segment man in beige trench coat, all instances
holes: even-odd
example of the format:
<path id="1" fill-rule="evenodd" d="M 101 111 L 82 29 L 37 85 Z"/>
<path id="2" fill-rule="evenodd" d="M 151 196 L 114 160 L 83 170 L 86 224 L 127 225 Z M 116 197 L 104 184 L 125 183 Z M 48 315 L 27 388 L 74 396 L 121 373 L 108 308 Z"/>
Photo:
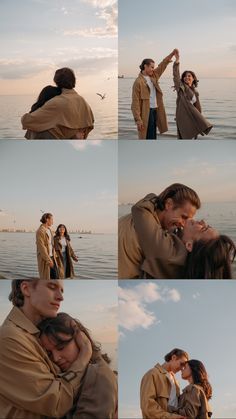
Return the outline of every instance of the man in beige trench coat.
<path id="1" fill-rule="evenodd" d="M 39 275 L 40 279 L 58 279 L 59 277 L 54 246 L 54 238 L 52 230 L 51 232 L 51 227 L 53 224 L 53 215 L 49 213 L 45 213 L 41 218 L 41 224 L 36 233 L 37 258 L 38 264 Z"/>
<path id="2" fill-rule="evenodd" d="M 158 81 L 173 57 L 178 50 L 174 49 L 155 69 L 155 62 L 151 59 L 144 59 L 140 66 L 140 72 L 138 77 L 133 84 L 132 95 L 132 103 L 131 107 L 134 118 L 137 125 L 139 139 L 156 139 L 157 126 L 160 133 L 168 132 L 168 127 L 166 114 L 163 99 L 163 94 Z"/>
<path id="3" fill-rule="evenodd" d="M 154 194 L 149 194 L 138 202 L 132 208 L 132 213 L 122 217 L 119 219 L 118 238 L 118 274 L 120 279 L 133 279 L 143 277 L 143 272 L 149 277 L 160 279 L 177 279 L 181 277 L 183 268 L 187 257 L 187 250 L 185 245 L 181 239 L 173 232 L 174 229 L 183 227 L 188 219 L 193 217 L 201 205 L 200 199 L 195 191 L 185 185 L 176 183 L 169 186 L 162 192 L 158 196 Z"/>
<path id="4" fill-rule="evenodd" d="M 9 297 L 14 306 L 0 328 L 0 414 L 2 419 L 44 419 L 48 417 L 62 417 L 71 409 L 78 392 L 82 378 L 92 354 L 91 344 L 85 336 L 76 331 L 76 340 L 80 350 L 79 357 L 66 372 L 61 373 L 58 368 L 50 359 L 40 343 L 37 325 L 43 318 L 56 316 L 63 298 L 63 280 L 13 280 L 12 285 L 12 291 Z"/>
<path id="5" fill-rule="evenodd" d="M 75 74 L 71 69 L 66 67 L 57 70 L 54 77 L 54 81 L 59 88 L 62 89 L 62 93 L 45 102 L 43 106 L 30 113 L 26 113 L 21 120 L 23 129 L 26 129 L 32 131 L 31 133 L 27 131 L 26 138 L 29 139 L 68 139 L 73 138 L 86 139 L 94 126 L 94 117 L 90 107 L 83 97 L 80 96 L 74 89 L 76 82 Z"/>
<path id="6" fill-rule="evenodd" d="M 144 375 L 141 382 L 140 395 L 140 402 L 143 419 L 185 419 L 182 415 L 167 412 L 168 405 L 178 407 L 178 398 L 180 393 L 180 389 L 175 377 L 175 373 L 179 372 L 184 365 L 188 361 L 189 357 L 187 353 L 181 349 L 175 348 L 164 357 L 165 361 L 163 365 L 157 364 Z"/>

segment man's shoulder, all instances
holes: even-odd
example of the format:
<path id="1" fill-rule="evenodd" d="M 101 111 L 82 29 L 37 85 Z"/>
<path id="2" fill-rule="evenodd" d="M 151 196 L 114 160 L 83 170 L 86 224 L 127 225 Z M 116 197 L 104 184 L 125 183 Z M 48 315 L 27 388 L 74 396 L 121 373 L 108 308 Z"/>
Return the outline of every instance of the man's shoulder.
<path id="1" fill-rule="evenodd" d="M 161 373 L 161 368 L 160 364 L 156 364 L 155 366 L 150 369 L 144 374 L 143 378 L 147 378 L 153 376 L 153 377 L 157 377 L 161 376 L 162 372 Z"/>

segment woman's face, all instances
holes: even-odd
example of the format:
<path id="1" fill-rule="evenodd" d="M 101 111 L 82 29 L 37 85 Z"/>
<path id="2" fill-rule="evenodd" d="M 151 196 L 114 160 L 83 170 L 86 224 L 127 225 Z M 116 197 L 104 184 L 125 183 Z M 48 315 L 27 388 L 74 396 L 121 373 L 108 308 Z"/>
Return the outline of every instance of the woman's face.
<path id="1" fill-rule="evenodd" d="M 191 73 L 189 72 L 188 71 L 185 75 L 184 80 L 185 83 L 191 87 L 193 83 L 194 79 Z"/>
<path id="2" fill-rule="evenodd" d="M 204 220 L 198 221 L 197 221 L 193 219 L 188 219 L 185 224 L 184 228 L 183 229 L 183 233 L 182 240 L 186 243 L 189 241 L 204 240 L 208 241 L 209 240 L 214 239 L 219 237 L 219 234 L 217 230 L 207 224 Z"/>
<path id="3" fill-rule="evenodd" d="M 63 333 L 58 333 L 57 335 L 63 342 L 59 344 L 54 340 L 52 336 L 47 336 L 46 334 L 42 334 L 40 338 L 41 344 L 46 350 L 51 360 L 59 366 L 62 371 L 65 371 L 69 369 L 71 365 L 77 358 L 79 354 L 79 350 L 73 337 L 70 335 Z"/>
<path id="4" fill-rule="evenodd" d="M 190 367 L 187 361 L 186 363 L 183 367 L 181 371 L 181 375 L 182 379 L 187 380 L 190 378 L 191 378 L 192 374 L 192 372 Z"/>
<path id="5" fill-rule="evenodd" d="M 61 236 L 64 236 L 65 232 L 65 227 L 64 226 L 60 226 L 59 231 L 59 232 Z"/>

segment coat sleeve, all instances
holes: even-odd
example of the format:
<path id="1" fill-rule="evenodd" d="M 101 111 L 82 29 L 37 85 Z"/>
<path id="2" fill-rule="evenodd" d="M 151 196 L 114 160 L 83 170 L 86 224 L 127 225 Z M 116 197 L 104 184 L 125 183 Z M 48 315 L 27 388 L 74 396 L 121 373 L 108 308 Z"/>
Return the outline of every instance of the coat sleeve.
<path id="1" fill-rule="evenodd" d="M 60 113 L 60 103 L 57 98 L 53 98 L 45 103 L 43 106 L 39 108 L 35 111 L 31 113 L 26 113 L 21 119 L 23 129 L 29 129 L 33 131 L 38 132 L 45 131 L 51 129 L 56 125 L 56 121 Z"/>
<path id="2" fill-rule="evenodd" d="M 174 86 L 177 92 L 179 90 L 181 81 L 180 77 L 179 64 L 179 63 L 174 62 L 173 67 L 173 76 Z"/>
<path id="3" fill-rule="evenodd" d="M 154 194 L 150 194 L 141 200 L 132 207 L 132 215 L 134 223 L 134 227 L 138 237 L 139 243 L 147 261 L 152 268 L 152 272 L 147 272 L 158 279 L 159 269 L 155 272 L 155 266 L 160 265 L 165 272 L 165 277 L 172 277 L 173 267 L 174 265 L 183 267 L 186 259 L 187 253 L 184 245 L 181 241 L 175 234 L 171 234 L 163 230 L 160 224 L 156 219 L 154 215 L 154 205 L 151 199 L 156 196 Z"/>
<path id="4" fill-rule="evenodd" d="M 72 408 L 74 398 L 78 391 L 82 377 L 87 366 L 78 360 L 74 363 L 70 370 L 74 372 L 75 377 L 70 382 L 65 374 L 66 373 L 57 375 L 51 371 L 48 364 L 43 358 L 42 354 L 37 354 L 36 349 L 28 347 L 22 343 L 22 337 L 19 332 L 15 337 L 7 337 L 1 339 L 0 358 L 1 377 L 0 382 L 0 393 L 5 399 L 9 400 L 9 403 L 23 410 L 27 410 L 36 414 L 52 417 L 61 417 Z"/>
<path id="5" fill-rule="evenodd" d="M 156 388 L 154 383 L 154 379 L 153 375 L 149 372 L 150 373 L 145 374 L 141 381 L 140 396 L 140 401 L 143 418 L 148 419 L 165 419 L 178 418 L 181 416 L 176 413 L 171 413 L 164 411 L 156 399 Z"/>
<path id="6" fill-rule="evenodd" d="M 69 244 L 70 254 L 73 260 L 77 261 L 77 257 L 69 241 Z"/>
<path id="7" fill-rule="evenodd" d="M 154 73 L 158 79 L 160 78 L 163 73 L 166 69 L 166 68 L 171 61 L 172 56 L 171 54 L 169 55 L 163 59 L 161 63 L 159 64 L 157 68 L 154 69 Z"/>
<path id="8" fill-rule="evenodd" d="M 188 391 L 184 393 L 184 397 L 182 396 L 181 406 L 177 409 L 176 408 L 175 412 L 187 417 L 189 419 L 196 419 L 199 415 L 201 404 L 200 393 L 196 388 L 192 387 L 191 391 Z M 201 419 L 208 419 L 208 416 L 204 416 L 204 418 L 201 414 Z"/>
<path id="9" fill-rule="evenodd" d="M 132 101 L 131 108 L 135 122 L 142 122 L 141 114 L 140 95 L 140 88 L 137 82 L 135 82 L 132 89 Z"/>
<path id="10" fill-rule="evenodd" d="M 38 231 L 36 235 L 36 242 L 38 250 L 43 260 L 45 260 L 48 264 L 52 261 L 51 260 L 48 254 L 46 246 L 45 246 L 42 232 Z"/>

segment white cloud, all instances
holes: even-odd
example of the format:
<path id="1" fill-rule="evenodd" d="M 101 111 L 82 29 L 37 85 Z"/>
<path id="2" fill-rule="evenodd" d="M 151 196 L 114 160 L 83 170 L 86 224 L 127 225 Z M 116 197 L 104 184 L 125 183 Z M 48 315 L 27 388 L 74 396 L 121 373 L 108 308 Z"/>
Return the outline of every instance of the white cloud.
<path id="1" fill-rule="evenodd" d="M 69 144 L 71 144 L 73 148 L 79 151 L 84 150 L 86 150 L 88 147 L 93 146 L 97 147 L 98 146 L 102 146 L 102 140 L 88 140 L 90 141 L 84 140 L 71 140 L 70 139 Z"/>
<path id="2" fill-rule="evenodd" d="M 85 37 L 110 38 L 117 37 L 117 19 L 118 15 L 117 2 L 112 0 L 82 0 L 85 2 L 92 5 L 93 7 L 98 9 L 96 16 L 101 19 L 105 21 L 105 27 L 92 27 L 76 30 L 72 29 L 64 32 L 64 36 L 78 36 Z"/>
<path id="3" fill-rule="evenodd" d="M 26 78 L 30 76 L 34 76 L 42 71 L 47 70 L 53 65 L 49 61 L 43 60 L 35 60 L 13 59 L 0 59 L 0 79 L 21 79 Z M 27 60 L 27 65 L 25 64 Z"/>
<path id="4" fill-rule="evenodd" d="M 167 302 L 171 301 L 176 303 L 180 301 L 181 297 L 179 292 L 175 289 L 170 289 L 166 287 L 162 289 L 160 286 L 152 282 L 145 283 L 141 283 L 131 288 L 125 288 L 119 287 L 119 318 L 120 326 L 131 331 L 139 327 L 146 329 L 157 323 L 158 321 L 154 313 L 147 308 L 147 305 L 158 301 Z"/>

